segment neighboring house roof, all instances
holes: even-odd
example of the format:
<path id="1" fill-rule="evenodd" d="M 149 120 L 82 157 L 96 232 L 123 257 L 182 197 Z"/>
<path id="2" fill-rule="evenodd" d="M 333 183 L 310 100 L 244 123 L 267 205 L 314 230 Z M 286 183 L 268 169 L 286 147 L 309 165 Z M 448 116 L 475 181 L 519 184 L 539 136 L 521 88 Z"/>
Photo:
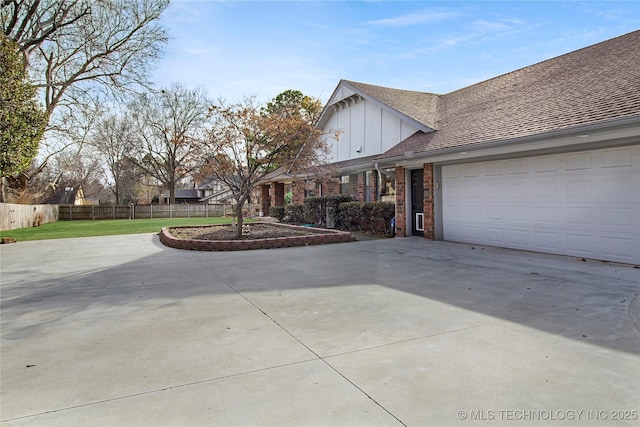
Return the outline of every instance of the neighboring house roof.
<path id="1" fill-rule="evenodd" d="M 434 132 L 417 132 L 378 157 L 384 159 L 403 155 L 407 153 L 417 154 L 484 143 L 516 139 L 586 125 L 605 123 L 610 120 L 626 118 L 640 118 L 640 30 L 551 59 L 438 97 L 434 114 L 433 101 L 425 102 L 423 120 L 432 120 Z M 415 118 L 420 115 L 411 109 L 420 109 L 413 103 L 421 97 L 407 93 L 408 100 L 404 104 L 394 97 L 401 95 L 401 91 L 391 89 L 386 91 L 377 87 L 351 82 L 353 86 L 375 93 L 383 99 L 405 109 L 403 113 Z M 427 100 L 433 94 L 425 94 Z"/>
<path id="2" fill-rule="evenodd" d="M 196 189 L 176 189 L 175 192 L 175 198 L 178 199 L 198 199 L 200 198 Z M 161 195 L 161 197 L 168 198 L 170 194 L 166 193 Z"/>
<path id="3" fill-rule="evenodd" d="M 48 204 L 71 205 L 75 204 L 77 199 L 83 199 L 84 197 L 82 191 L 80 187 L 58 187 L 54 192 Z"/>

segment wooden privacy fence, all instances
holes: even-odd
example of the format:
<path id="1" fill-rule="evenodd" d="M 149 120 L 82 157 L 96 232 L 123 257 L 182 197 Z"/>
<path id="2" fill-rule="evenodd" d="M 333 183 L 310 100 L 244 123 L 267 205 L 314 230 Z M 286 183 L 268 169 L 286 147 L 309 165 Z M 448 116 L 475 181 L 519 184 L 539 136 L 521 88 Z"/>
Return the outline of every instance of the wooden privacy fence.
<path id="1" fill-rule="evenodd" d="M 60 205 L 58 219 L 61 220 L 95 220 L 118 219 L 141 219 L 164 218 L 186 218 L 209 217 L 219 217 L 234 213 L 232 209 L 229 205 L 216 204 L 218 205 L 205 204 L 201 205 L 179 204 L 177 205 L 134 205 L 90 206 Z"/>
<path id="2" fill-rule="evenodd" d="M 31 227 L 35 225 L 39 225 L 50 222 L 55 222 L 58 218 L 58 205 L 25 205 L 6 203 L 0 203 L 0 230 L 4 231 L 13 229 Z"/>

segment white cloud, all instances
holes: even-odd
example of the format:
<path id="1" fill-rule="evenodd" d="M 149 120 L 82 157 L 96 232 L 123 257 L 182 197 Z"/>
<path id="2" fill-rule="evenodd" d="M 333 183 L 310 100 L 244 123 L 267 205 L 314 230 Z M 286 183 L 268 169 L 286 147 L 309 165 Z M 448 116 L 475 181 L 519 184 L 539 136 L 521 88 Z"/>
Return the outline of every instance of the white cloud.
<path id="1" fill-rule="evenodd" d="M 402 27 L 416 25 L 427 24 L 433 22 L 450 19 L 458 16 L 458 13 L 454 12 L 444 12 L 425 11 L 417 13 L 413 13 L 391 18 L 380 19 L 378 20 L 369 21 L 366 23 L 372 25 L 389 26 Z"/>
<path id="2" fill-rule="evenodd" d="M 510 30 L 512 29 L 512 27 L 503 23 L 497 22 L 492 22 L 481 20 L 477 20 L 479 21 L 475 21 L 470 25 L 473 30 L 485 33 L 486 32 L 498 32 Z"/>

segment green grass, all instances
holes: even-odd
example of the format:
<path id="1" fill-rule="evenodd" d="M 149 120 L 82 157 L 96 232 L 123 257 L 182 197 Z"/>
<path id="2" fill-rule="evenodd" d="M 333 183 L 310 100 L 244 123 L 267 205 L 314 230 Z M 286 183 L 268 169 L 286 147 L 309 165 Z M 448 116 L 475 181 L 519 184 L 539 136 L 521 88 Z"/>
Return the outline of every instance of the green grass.
<path id="1" fill-rule="evenodd" d="M 161 218 L 157 219 L 113 220 L 59 221 L 45 224 L 39 227 L 25 228 L 4 231 L 0 231 L 0 237 L 14 237 L 17 241 L 40 240 L 97 236 L 118 235 L 159 232 L 164 226 L 177 226 L 223 224 L 231 224 L 231 218 L 179 218 L 167 219 Z"/>

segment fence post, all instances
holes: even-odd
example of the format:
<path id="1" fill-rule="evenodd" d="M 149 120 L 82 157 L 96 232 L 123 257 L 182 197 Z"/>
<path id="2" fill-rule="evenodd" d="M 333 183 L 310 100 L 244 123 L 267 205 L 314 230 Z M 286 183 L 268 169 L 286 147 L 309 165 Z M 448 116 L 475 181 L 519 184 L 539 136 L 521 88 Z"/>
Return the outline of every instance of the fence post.
<path id="1" fill-rule="evenodd" d="M 92 216 L 92 220 L 95 221 L 95 206 L 93 205 L 91 206 Z"/>
<path id="2" fill-rule="evenodd" d="M 172 204 L 168 205 L 170 206 L 170 218 L 173 218 L 173 206 Z"/>
<path id="3" fill-rule="evenodd" d="M 209 202 L 205 203 L 205 218 L 208 218 L 208 203 Z"/>

